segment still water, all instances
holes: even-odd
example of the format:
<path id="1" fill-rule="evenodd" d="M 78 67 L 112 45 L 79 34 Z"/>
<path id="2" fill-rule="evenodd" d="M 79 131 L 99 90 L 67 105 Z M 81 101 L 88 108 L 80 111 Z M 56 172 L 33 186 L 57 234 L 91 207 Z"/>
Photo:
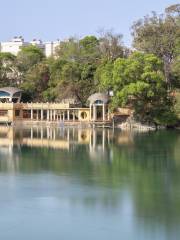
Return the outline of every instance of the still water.
<path id="1" fill-rule="evenodd" d="M 0 127 L 0 240 L 30 240 L 34 239 L 51 240 L 75 240 L 107 240 L 111 239 L 134 240 L 180 240 L 180 131 L 162 131 L 147 133 L 130 133 L 107 129 L 93 129 L 53 128 L 31 128 L 23 129 Z"/>

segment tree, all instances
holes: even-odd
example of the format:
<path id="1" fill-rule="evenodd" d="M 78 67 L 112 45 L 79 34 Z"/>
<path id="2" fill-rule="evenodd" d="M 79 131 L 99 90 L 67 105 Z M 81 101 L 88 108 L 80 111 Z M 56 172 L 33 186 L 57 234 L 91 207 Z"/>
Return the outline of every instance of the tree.
<path id="1" fill-rule="evenodd" d="M 134 115 L 136 119 L 140 121 L 149 122 L 157 124 L 163 123 L 170 124 L 176 120 L 173 111 L 173 104 L 172 99 L 167 93 L 166 84 L 164 80 L 163 65 L 161 61 L 155 55 L 151 54 L 146 54 L 135 52 L 130 57 L 126 59 L 122 58 L 117 59 L 114 63 L 112 71 L 113 76 L 111 85 L 113 88 L 114 96 L 112 100 L 112 104 L 114 108 L 120 106 L 128 106 L 134 109 Z M 109 87 L 109 82 L 107 86 L 107 90 Z"/>
<path id="2" fill-rule="evenodd" d="M 94 90 L 94 73 L 96 69 L 96 64 L 80 64 L 77 62 L 70 62 L 59 59 L 56 59 L 50 63 L 50 78 L 47 91 L 45 93 L 47 99 L 52 100 L 60 101 L 65 98 L 74 98 L 79 101 L 83 106 L 86 102 L 87 98 Z"/>
<path id="3" fill-rule="evenodd" d="M 138 50 L 142 51 L 146 53 L 152 53 L 161 58 L 164 64 L 164 71 L 167 83 L 172 86 L 171 65 L 173 62 L 177 55 L 176 50 L 175 52 L 177 41 L 180 37 L 179 15 L 174 14 L 175 13 L 175 9 L 179 9 L 180 4 L 175 7 L 169 7 L 166 11 L 166 15 L 157 15 L 154 11 L 152 16 L 147 16 L 135 22 L 132 28 L 133 30 L 132 34 L 134 38 L 133 43 L 134 47 Z M 173 15 L 172 13 L 173 10 Z"/>
<path id="4" fill-rule="evenodd" d="M 80 58 L 82 63 L 93 63 L 97 62 L 100 58 L 99 44 L 99 40 L 94 36 L 87 36 L 85 37 L 79 41 L 80 50 L 81 56 Z"/>
<path id="5" fill-rule="evenodd" d="M 47 64 L 42 62 L 35 65 L 31 68 L 27 72 L 25 75 L 25 80 L 22 84 L 21 87 L 26 93 L 29 97 L 29 100 L 36 102 L 37 101 L 44 101 L 44 93 L 48 87 L 48 83 L 50 75 L 49 72 L 49 68 Z"/>
<path id="6" fill-rule="evenodd" d="M 80 39 L 75 38 L 71 38 L 67 41 L 61 42 L 59 46 L 56 49 L 56 55 L 59 59 L 73 62 L 84 63 L 93 62 L 100 58 L 99 49 L 99 43 L 98 39 L 94 36 L 87 36 L 79 40 Z"/>
<path id="7" fill-rule="evenodd" d="M 23 73 L 29 70 L 30 68 L 39 63 L 45 58 L 43 51 L 39 48 L 36 46 L 30 45 L 28 46 L 22 47 L 21 51 L 18 53 L 17 58 L 18 65 L 19 71 Z"/>
<path id="8" fill-rule="evenodd" d="M 107 60 L 111 60 L 112 61 L 120 57 L 123 57 L 127 55 L 128 53 L 128 49 L 123 46 L 122 39 L 123 36 L 120 34 L 116 34 L 111 30 L 106 30 L 108 31 L 102 30 L 99 31 L 100 35 L 100 40 L 99 38 L 100 46 L 100 50 L 102 57 L 103 58 Z"/>
<path id="9" fill-rule="evenodd" d="M 106 90 L 108 91 L 112 89 L 113 87 L 113 80 L 112 82 L 113 76 L 113 71 L 112 73 L 113 67 L 113 63 L 114 65 L 113 61 L 103 61 L 97 68 L 96 72 L 94 77 L 98 84 L 99 89 L 103 90 L 102 91 Z"/>
<path id="10" fill-rule="evenodd" d="M 67 41 L 63 41 L 59 43 L 61 44 L 56 48 L 56 54 L 55 54 L 59 59 L 67 61 L 79 61 L 80 53 L 79 40 L 77 38 L 71 37 L 73 38 L 69 38 Z"/>
<path id="11" fill-rule="evenodd" d="M 17 86 L 20 82 L 20 75 L 17 68 L 16 60 L 16 56 L 10 53 L 0 53 L 0 84 L 2 87 L 7 86 Z"/>
<path id="12" fill-rule="evenodd" d="M 172 5 L 166 8 L 165 11 L 168 15 L 180 16 L 180 4 L 175 4 L 173 5 Z"/>

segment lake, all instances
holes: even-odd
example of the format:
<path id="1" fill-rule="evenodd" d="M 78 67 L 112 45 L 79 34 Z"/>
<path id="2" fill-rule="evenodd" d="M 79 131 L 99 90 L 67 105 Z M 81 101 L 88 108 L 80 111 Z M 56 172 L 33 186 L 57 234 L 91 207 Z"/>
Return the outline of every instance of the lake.
<path id="1" fill-rule="evenodd" d="M 82 240 L 107 240 L 111 239 L 134 240 L 176 240 L 180 238 L 180 131 L 161 131 L 145 133 L 131 132 L 123 132 L 119 130 L 103 129 L 85 129 L 37 127 L 23 129 L 3 126 L 0 129 L 0 239 L 5 240 L 37 239 L 50 240 L 69 240 L 73 239 Z"/>

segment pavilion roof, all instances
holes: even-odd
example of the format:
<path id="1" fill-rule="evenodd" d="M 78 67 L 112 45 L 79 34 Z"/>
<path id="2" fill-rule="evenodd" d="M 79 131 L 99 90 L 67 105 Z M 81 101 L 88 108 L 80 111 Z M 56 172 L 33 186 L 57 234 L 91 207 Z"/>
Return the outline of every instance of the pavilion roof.
<path id="1" fill-rule="evenodd" d="M 22 90 L 14 87 L 2 87 L 4 88 L 0 88 L 0 91 L 9 93 L 10 95 L 14 95 L 15 93 L 22 92 Z"/>
<path id="2" fill-rule="evenodd" d="M 103 102 L 105 104 L 107 104 L 109 100 L 109 96 L 107 94 L 103 93 L 95 93 L 91 95 L 88 99 L 88 101 L 91 103 L 89 104 L 93 104 L 95 101 L 99 100 Z"/>

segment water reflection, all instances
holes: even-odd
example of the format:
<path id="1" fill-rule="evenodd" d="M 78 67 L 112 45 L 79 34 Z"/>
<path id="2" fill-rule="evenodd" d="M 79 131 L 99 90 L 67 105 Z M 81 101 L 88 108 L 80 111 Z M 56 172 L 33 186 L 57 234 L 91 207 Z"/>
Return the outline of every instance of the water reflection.
<path id="1" fill-rule="evenodd" d="M 127 238 L 125 233 L 124 239 L 144 239 L 177 239 L 180 233 L 179 228 L 180 221 L 180 133 L 176 131 L 163 131 L 148 133 L 141 133 L 123 132 L 116 130 L 114 132 L 110 129 L 85 129 L 63 128 L 43 128 L 39 127 L 29 128 L 14 128 L 0 127 L 0 177 L 14 175 L 16 179 L 14 185 L 20 185 L 20 191 L 24 198 L 28 198 L 33 196 L 32 201 L 36 198 L 40 199 L 40 203 L 51 208 L 51 202 L 56 205 L 67 204 L 65 208 L 71 206 L 76 209 L 81 212 L 82 219 L 88 213 L 102 220 L 106 226 L 108 217 L 111 221 L 110 224 L 120 224 L 119 229 L 123 230 L 122 226 L 128 229 L 130 233 Z M 31 190 L 25 189 L 24 182 L 28 185 Z M 112 232 L 113 239 L 119 239 Z M 97 234 L 98 238 L 93 239 L 101 239 L 102 235 Z M 22 178 L 17 180 L 16 176 L 22 176 Z M 112 229 L 115 233 L 119 231 Z M 2 189 L 2 183 L 0 189 Z"/>

